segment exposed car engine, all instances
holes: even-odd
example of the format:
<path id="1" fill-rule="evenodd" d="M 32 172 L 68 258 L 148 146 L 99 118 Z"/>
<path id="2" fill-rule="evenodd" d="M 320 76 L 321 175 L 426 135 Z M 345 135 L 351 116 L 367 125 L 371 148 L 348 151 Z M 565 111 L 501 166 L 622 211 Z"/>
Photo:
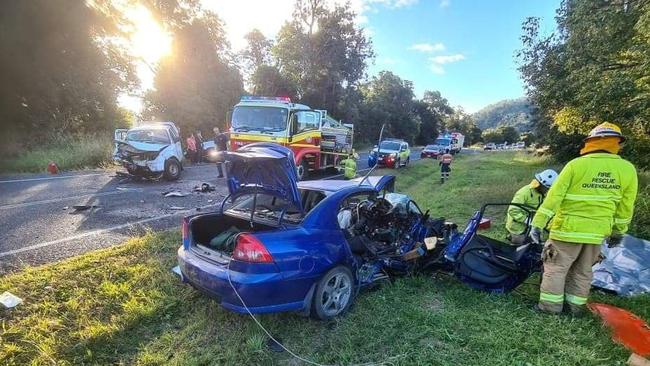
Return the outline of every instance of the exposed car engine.
<path id="1" fill-rule="evenodd" d="M 346 235 L 349 244 L 353 253 L 362 263 L 359 275 L 361 281 L 376 282 L 376 276 L 409 272 L 417 265 L 418 261 L 410 261 L 405 259 L 404 255 L 410 251 L 423 247 L 424 237 L 439 237 L 443 240 L 445 233 L 444 219 L 430 220 L 428 212 L 422 213 L 417 204 L 406 195 L 395 193 L 387 193 L 386 195 L 356 202 L 351 202 L 339 212 L 339 222 Z"/>

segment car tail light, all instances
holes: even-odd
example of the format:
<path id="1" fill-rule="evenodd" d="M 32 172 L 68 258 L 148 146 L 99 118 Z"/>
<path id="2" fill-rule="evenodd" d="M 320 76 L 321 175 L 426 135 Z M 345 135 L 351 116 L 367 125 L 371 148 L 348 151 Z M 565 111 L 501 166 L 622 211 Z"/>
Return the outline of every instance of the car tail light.
<path id="1" fill-rule="evenodd" d="M 253 234 L 243 233 L 238 236 L 236 245 L 232 255 L 234 259 L 247 262 L 264 263 L 270 263 L 274 260 L 266 248 Z"/>
<path id="2" fill-rule="evenodd" d="M 187 249 L 189 248 L 190 244 L 190 238 L 189 221 L 187 217 L 182 218 L 182 228 L 181 226 L 182 232 L 182 238 L 183 246 Z"/>

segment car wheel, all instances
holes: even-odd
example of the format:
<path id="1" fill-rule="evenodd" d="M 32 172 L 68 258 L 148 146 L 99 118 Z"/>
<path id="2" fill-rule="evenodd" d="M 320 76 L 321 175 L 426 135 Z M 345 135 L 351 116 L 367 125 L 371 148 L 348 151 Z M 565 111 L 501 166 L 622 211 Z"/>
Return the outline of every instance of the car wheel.
<path id="1" fill-rule="evenodd" d="M 350 270 L 343 266 L 338 266 L 327 272 L 318 282 L 312 303 L 312 316 L 321 320 L 329 320 L 346 312 L 350 307 L 354 300 L 354 282 L 352 274 Z"/>
<path id="2" fill-rule="evenodd" d="M 303 159 L 296 169 L 297 173 L 297 177 L 299 181 L 305 180 L 308 177 L 309 173 L 308 166 L 308 162 L 304 159 Z"/>
<path id="3" fill-rule="evenodd" d="M 177 180 L 180 176 L 181 170 L 181 166 L 177 159 L 172 158 L 172 159 L 167 160 L 165 163 L 165 167 L 164 172 L 163 174 L 165 179 L 170 181 L 175 180 Z"/>

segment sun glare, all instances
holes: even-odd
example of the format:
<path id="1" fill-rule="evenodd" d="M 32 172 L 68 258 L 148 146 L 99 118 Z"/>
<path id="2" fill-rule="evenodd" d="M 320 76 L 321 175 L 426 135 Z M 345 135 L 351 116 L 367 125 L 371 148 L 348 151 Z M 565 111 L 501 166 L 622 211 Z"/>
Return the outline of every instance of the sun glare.
<path id="1" fill-rule="evenodd" d="M 169 53 L 171 49 L 171 37 L 154 19 L 148 9 L 141 5 L 136 5 L 126 10 L 126 16 L 134 23 L 134 29 L 130 37 L 130 44 L 131 52 L 142 60 L 150 64 L 158 62 L 160 58 Z"/>

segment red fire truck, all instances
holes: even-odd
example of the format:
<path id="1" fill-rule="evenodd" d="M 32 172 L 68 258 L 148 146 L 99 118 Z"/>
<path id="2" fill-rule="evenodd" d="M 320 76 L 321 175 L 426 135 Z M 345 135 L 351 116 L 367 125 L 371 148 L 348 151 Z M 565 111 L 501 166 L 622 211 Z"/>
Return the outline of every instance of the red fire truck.
<path id="1" fill-rule="evenodd" d="M 293 150 L 299 179 L 305 179 L 311 172 L 334 167 L 352 151 L 353 135 L 353 126 L 349 124 L 344 124 L 330 117 L 325 110 L 312 109 L 307 105 L 292 103 L 290 99 L 285 97 L 272 97 L 244 96 L 233 108 L 230 119 L 230 133 L 231 149 L 235 150 L 244 145 L 255 142 L 273 142 L 289 147 Z"/>

